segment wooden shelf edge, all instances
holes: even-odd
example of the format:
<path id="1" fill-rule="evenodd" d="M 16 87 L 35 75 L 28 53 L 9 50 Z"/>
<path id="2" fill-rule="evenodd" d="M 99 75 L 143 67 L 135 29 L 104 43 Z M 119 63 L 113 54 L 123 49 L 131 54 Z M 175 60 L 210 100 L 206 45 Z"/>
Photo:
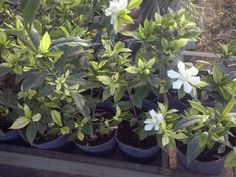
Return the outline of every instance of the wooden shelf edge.
<path id="1" fill-rule="evenodd" d="M 49 151 L 40 150 L 26 147 L 22 147 L 9 145 L 4 145 L 0 144 L 0 164 L 9 165 L 20 167 L 37 169 L 49 171 L 53 171 L 62 173 L 66 173 L 75 175 L 79 175 L 89 177 L 134 177 L 174 177 L 205 177 L 186 172 L 177 170 L 173 170 L 165 168 L 158 167 L 139 164 L 122 161 L 118 161 L 100 158 L 89 157 L 81 155 L 65 153 Z"/>

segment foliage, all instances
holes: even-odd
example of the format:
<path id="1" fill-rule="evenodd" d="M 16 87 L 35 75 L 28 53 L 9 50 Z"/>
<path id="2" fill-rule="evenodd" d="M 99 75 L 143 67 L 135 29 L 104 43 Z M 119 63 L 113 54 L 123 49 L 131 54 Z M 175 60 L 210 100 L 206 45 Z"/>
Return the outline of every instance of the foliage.
<path id="1" fill-rule="evenodd" d="M 141 141 L 150 136 L 156 136 L 159 146 L 167 151 L 176 146 L 175 141 L 180 141 L 188 145 L 187 152 L 188 161 L 195 160 L 205 148 L 212 149 L 217 143 L 221 144 L 219 152 L 223 152 L 225 147 L 233 148 L 228 141 L 230 129 L 236 127 L 236 124 L 230 113 L 235 101 L 235 72 L 226 71 L 222 65 L 224 60 L 218 61 L 210 72 L 205 72 L 203 66 L 190 63 L 184 63 L 181 53 L 188 42 L 198 40 L 199 30 L 190 11 L 181 9 L 176 11 L 164 8 L 158 12 L 155 5 L 152 14 L 143 14 L 142 8 L 152 1 L 133 0 L 129 1 L 89 0 L 47 0 L 37 1 L 23 0 L 20 5 L 16 3 L 12 5 L 0 0 L 0 10 L 4 17 L 1 21 L 0 28 L 0 117 L 10 118 L 12 122 L 10 129 L 20 129 L 31 144 L 52 139 L 62 135 L 68 135 L 69 140 L 87 141 L 89 139 L 95 140 L 101 136 L 113 136 L 120 123 L 127 120 Z M 178 101 L 188 100 L 191 108 L 182 112 L 171 108 L 169 97 L 169 96 L 178 96 Z M 225 58 L 234 53 L 234 41 L 230 44 L 223 46 Z M 198 102 L 204 103 L 210 97 L 219 104 L 213 108 L 204 106 Z M 156 108 L 156 112 L 147 107 L 147 100 L 152 101 Z M 140 5 L 144 19 L 139 19 L 135 14 L 138 10 Z M 235 159 L 234 154 L 226 160 L 226 166 Z M 168 4 L 177 1 L 160 1 Z M 152 128 L 145 128 L 146 124 L 151 124 Z M 208 95 L 207 99 L 203 99 L 204 95 Z M 163 7 L 164 3 L 157 6 Z M 154 122 L 150 121 L 151 117 Z"/>

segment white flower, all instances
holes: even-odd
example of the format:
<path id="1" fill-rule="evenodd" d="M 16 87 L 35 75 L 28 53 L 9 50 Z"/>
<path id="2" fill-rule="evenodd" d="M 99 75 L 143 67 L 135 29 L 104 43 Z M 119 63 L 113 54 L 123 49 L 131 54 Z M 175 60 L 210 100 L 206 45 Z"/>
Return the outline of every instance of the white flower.
<path id="1" fill-rule="evenodd" d="M 178 65 L 178 74 L 176 71 L 172 70 L 170 70 L 167 72 L 168 76 L 169 77 L 173 79 L 177 79 L 178 80 L 174 81 L 172 85 L 173 89 L 180 89 L 183 84 L 184 91 L 187 93 L 191 93 L 193 86 L 191 85 L 196 85 L 200 83 L 200 77 L 197 77 L 198 72 L 199 72 L 197 68 L 194 67 L 194 66 L 186 70 L 185 64 L 183 62 L 179 62 Z"/>
<path id="2" fill-rule="evenodd" d="M 105 15 L 107 16 L 111 16 L 110 24 L 111 23 L 113 25 L 115 23 L 117 16 L 119 13 L 121 11 L 127 7 L 128 5 L 128 0 L 112 0 L 114 1 L 110 1 L 110 4 L 109 9 L 108 7 L 105 11 Z"/>
<path id="3" fill-rule="evenodd" d="M 162 114 L 161 113 L 157 113 L 153 110 L 152 110 L 150 111 L 149 112 L 149 113 L 151 117 L 151 118 L 146 119 L 144 122 L 146 124 L 144 128 L 145 131 L 151 131 L 154 127 L 155 131 L 158 131 L 159 130 L 159 126 L 161 122 L 163 122 L 164 119 Z"/>

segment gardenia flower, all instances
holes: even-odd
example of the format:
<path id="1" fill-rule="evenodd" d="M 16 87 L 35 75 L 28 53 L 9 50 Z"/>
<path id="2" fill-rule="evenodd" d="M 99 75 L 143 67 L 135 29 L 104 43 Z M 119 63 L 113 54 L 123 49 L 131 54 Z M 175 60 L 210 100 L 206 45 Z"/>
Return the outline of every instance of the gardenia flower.
<path id="1" fill-rule="evenodd" d="M 147 119 L 143 122 L 146 124 L 144 128 L 145 131 L 150 131 L 154 128 L 155 131 L 158 131 L 159 130 L 159 126 L 161 122 L 163 122 L 164 119 L 162 114 L 161 113 L 157 113 L 153 110 L 152 110 L 150 111 L 149 112 L 149 113 L 151 116 L 152 117 Z"/>
<path id="2" fill-rule="evenodd" d="M 117 16 L 119 13 L 121 11 L 127 7 L 128 5 L 128 0 L 112 0 L 114 1 L 110 1 L 110 4 L 109 9 L 108 7 L 105 11 L 105 15 L 107 16 L 111 16 L 111 21 L 109 22 L 113 25 L 115 23 Z"/>
<path id="3" fill-rule="evenodd" d="M 180 89 L 183 84 L 184 91 L 187 93 L 191 93 L 193 86 L 191 85 L 196 85 L 200 83 L 200 77 L 197 77 L 198 72 L 199 72 L 197 68 L 194 67 L 194 66 L 186 70 L 185 64 L 183 62 L 179 62 L 178 65 L 178 72 L 177 72 L 173 70 L 169 70 L 167 73 L 169 78 L 170 77 L 172 79 L 176 79 L 178 80 L 174 81 L 172 85 L 173 89 Z"/>

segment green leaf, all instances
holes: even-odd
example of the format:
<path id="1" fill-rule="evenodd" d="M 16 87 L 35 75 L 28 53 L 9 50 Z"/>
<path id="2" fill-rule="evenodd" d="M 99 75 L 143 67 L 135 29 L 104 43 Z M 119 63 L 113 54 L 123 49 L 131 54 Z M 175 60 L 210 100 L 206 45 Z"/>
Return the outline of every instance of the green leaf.
<path id="1" fill-rule="evenodd" d="M 224 166 L 227 168 L 235 167 L 236 165 L 236 147 L 234 147 L 232 151 L 228 154 L 226 159 L 225 162 Z"/>
<path id="2" fill-rule="evenodd" d="M 33 122 L 37 122 L 41 119 L 41 115 L 42 114 L 39 113 L 35 114 L 32 118 Z"/>
<path id="3" fill-rule="evenodd" d="M 140 6 L 140 5 L 142 2 L 142 0 L 131 0 L 128 6 L 129 11 L 130 10 L 134 9 L 139 6 Z"/>
<path id="4" fill-rule="evenodd" d="M 172 41 L 171 40 L 171 44 L 172 48 L 176 49 L 180 49 L 186 46 L 189 40 L 187 39 L 181 38 L 183 39 L 179 39 Z"/>
<path id="5" fill-rule="evenodd" d="M 23 9 L 23 12 L 22 12 L 24 20 L 25 20 L 26 24 L 29 23 L 31 25 L 33 21 L 34 20 L 38 9 L 40 4 L 40 0 L 25 0 L 25 5 Z"/>
<path id="6" fill-rule="evenodd" d="M 159 102 L 158 101 L 158 106 L 162 114 L 165 115 L 167 111 L 165 105 Z"/>
<path id="7" fill-rule="evenodd" d="M 62 123 L 61 116 L 59 112 L 55 110 L 51 111 L 51 116 L 52 118 L 54 123 L 55 123 L 60 127 L 62 127 Z"/>
<path id="8" fill-rule="evenodd" d="M 168 49 L 169 45 L 168 41 L 164 38 L 161 39 L 161 44 L 164 49 Z"/>
<path id="9" fill-rule="evenodd" d="M 77 132 L 77 138 L 81 141 L 85 140 L 84 139 L 84 135 L 79 129 Z"/>
<path id="10" fill-rule="evenodd" d="M 183 129 L 190 126 L 197 124 L 200 120 L 199 118 L 193 117 L 186 117 L 177 122 L 175 126 L 175 130 Z"/>
<path id="11" fill-rule="evenodd" d="M 30 119 L 28 119 L 25 117 L 21 117 L 17 119 L 16 120 L 10 128 L 11 129 L 20 129 L 24 127 L 30 123 Z"/>
<path id="12" fill-rule="evenodd" d="M 204 147 L 207 143 L 208 137 L 208 132 L 203 132 L 203 133 L 199 135 L 199 145 L 200 147 Z"/>
<path id="13" fill-rule="evenodd" d="M 220 84 L 222 80 L 224 77 L 224 75 L 222 71 L 215 65 L 213 67 L 212 73 L 213 71 L 213 77 L 214 81 L 218 84 Z"/>
<path id="14" fill-rule="evenodd" d="M 200 103 L 192 101 L 189 100 L 189 102 L 192 107 L 193 108 L 200 112 L 204 114 L 207 114 L 207 112 L 205 108 L 206 107 L 203 107 Z"/>
<path id="15" fill-rule="evenodd" d="M 4 46 L 7 41 L 7 37 L 5 33 L 2 31 L 0 31 L 0 44 Z"/>
<path id="16" fill-rule="evenodd" d="M 153 58 L 149 60 L 147 64 L 148 67 L 150 68 L 155 64 L 156 60 L 157 59 Z"/>
<path id="17" fill-rule="evenodd" d="M 187 162 L 188 164 L 192 161 L 196 159 L 203 151 L 205 148 L 205 146 L 200 147 L 199 144 L 199 137 L 194 137 L 196 138 L 192 139 L 190 143 L 188 144 L 186 153 L 187 157 Z"/>
<path id="18" fill-rule="evenodd" d="M 163 133 L 162 140 L 162 146 L 164 147 L 168 145 L 170 140 L 169 139 L 168 135 L 165 133 L 164 135 Z"/>
<path id="19" fill-rule="evenodd" d="M 115 34 L 119 33 L 123 28 L 123 24 L 124 25 L 122 20 L 119 18 L 117 18 L 114 24 L 114 28 Z"/>
<path id="20" fill-rule="evenodd" d="M 140 71 L 140 69 L 136 67 L 130 66 L 132 67 L 129 67 L 125 69 L 128 73 L 135 74 L 139 73 Z"/>
<path id="21" fill-rule="evenodd" d="M 107 88 L 103 90 L 103 101 L 107 100 L 111 95 L 110 94 L 110 90 L 111 89 Z"/>
<path id="22" fill-rule="evenodd" d="M 62 127 L 60 130 L 60 131 L 62 135 L 66 135 L 70 133 L 70 128 L 68 127 Z"/>
<path id="23" fill-rule="evenodd" d="M 107 76 L 97 76 L 97 78 L 102 84 L 106 85 L 110 85 L 111 81 L 111 78 Z"/>
<path id="24" fill-rule="evenodd" d="M 24 113 L 27 118 L 31 118 L 32 113 L 29 107 L 27 107 L 29 106 L 25 104 L 24 107 Z"/>
<path id="25" fill-rule="evenodd" d="M 231 111 L 235 104 L 235 99 L 236 98 L 232 97 L 224 109 L 222 113 L 222 115 L 223 117 L 229 113 Z"/>
<path id="26" fill-rule="evenodd" d="M 27 91 L 28 90 L 36 87 L 41 85 L 46 77 L 46 74 L 38 73 L 30 73 L 30 75 L 28 75 L 26 79 L 23 81 L 22 85 L 23 91 Z"/>
<path id="27" fill-rule="evenodd" d="M 114 97 L 114 99 L 115 103 L 116 103 L 121 100 L 124 95 L 125 89 L 124 89 L 120 87 L 119 88 L 115 90 Z"/>
<path id="28" fill-rule="evenodd" d="M 86 98 L 80 94 L 76 93 L 72 93 L 72 97 L 75 103 L 78 110 L 85 115 L 88 116 L 90 115 L 90 109 L 89 109 L 87 105 L 86 107 Z"/>
<path id="29" fill-rule="evenodd" d="M 41 40 L 40 41 L 39 48 L 41 52 L 42 54 L 43 52 L 43 54 L 48 52 L 48 50 L 51 45 L 51 39 L 47 31 L 43 36 Z"/>
<path id="30" fill-rule="evenodd" d="M 18 75 L 22 75 L 22 66 L 18 65 L 16 65 L 13 69 L 14 73 Z"/>
<path id="31" fill-rule="evenodd" d="M 33 123 L 32 123 L 28 125 L 26 129 L 26 137 L 30 144 L 33 144 L 33 142 L 37 134 L 37 128 L 35 124 Z"/>
<path id="32" fill-rule="evenodd" d="M 141 97 L 133 96 L 133 94 L 130 98 L 132 102 L 136 107 L 141 108 L 142 108 L 143 100 Z"/>

